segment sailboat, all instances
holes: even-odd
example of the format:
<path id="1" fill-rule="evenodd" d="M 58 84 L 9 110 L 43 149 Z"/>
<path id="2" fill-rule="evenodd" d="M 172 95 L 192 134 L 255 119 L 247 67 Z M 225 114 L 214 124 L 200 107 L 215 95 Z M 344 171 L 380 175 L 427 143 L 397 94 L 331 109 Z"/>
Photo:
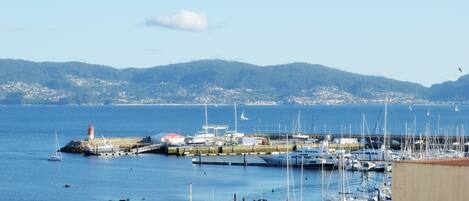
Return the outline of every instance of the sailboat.
<path id="1" fill-rule="evenodd" d="M 55 151 L 51 153 L 50 152 L 49 159 L 47 160 L 52 161 L 60 161 L 62 160 L 62 156 L 58 142 L 58 138 L 56 130 L 55 133 L 55 147 L 54 149 Z"/>
<path id="2" fill-rule="evenodd" d="M 245 117 L 244 110 L 241 114 L 240 118 L 242 121 L 246 121 L 250 119 L 246 116 Z"/>
<path id="3" fill-rule="evenodd" d="M 244 133 L 238 132 L 238 131 L 237 127 L 238 129 L 237 116 L 237 107 L 235 102 L 234 105 L 234 120 L 235 126 L 233 131 L 227 131 L 225 136 L 231 138 L 231 142 L 234 138 L 237 138 L 244 137 Z"/>
<path id="4" fill-rule="evenodd" d="M 457 104 L 454 108 L 454 111 L 459 112 L 460 110 Z"/>
<path id="5" fill-rule="evenodd" d="M 297 122 L 295 126 L 295 129 L 293 133 L 292 137 L 298 139 L 302 139 L 304 140 L 309 138 L 309 136 L 304 134 L 302 134 L 301 127 L 301 111 L 299 111 L 298 114 Z"/>
<path id="6" fill-rule="evenodd" d="M 202 145 L 206 145 L 212 143 L 215 139 L 215 133 L 210 133 L 210 129 L 214 130 L 213 129 L 213 127 L 209 126 L 208 121 L 208 117 L 207 104 L 204 104 L 205 118 L 205 125 L 202 126 L 203 131 L 199 131 L 195 134 L 194 135 L 191 140 L 188 141 L 187 144 L 193 144 L 193 145 L 197 144 Z"/>

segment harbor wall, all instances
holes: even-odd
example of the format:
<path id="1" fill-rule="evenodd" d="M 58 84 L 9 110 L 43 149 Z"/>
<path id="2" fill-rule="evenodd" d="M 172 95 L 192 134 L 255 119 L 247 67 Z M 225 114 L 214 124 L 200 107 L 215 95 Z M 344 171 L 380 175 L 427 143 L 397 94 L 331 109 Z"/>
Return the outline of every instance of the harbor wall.
<path id="1" fill-rule="evenodd" d="M 465 201 L 469 200 L 469 166 L 451 165 L 425 164 L 409 162 L 395 162 L 393 165 L 393 170 L 392 199 L 399 201 L 442 201 L 446 200 L 451 201 Z"/>
<path id="2" fill-rule="evenodd" d="M 97 144 L 106 142 L 111 144 L 115 147 L 117 147 L 126 150 L 124 149 L 129 149 L 134 148 L 138 146 L 145 146 L 150 145 L 151 141 L 149 137 L 116 137 L 112 138 L 104 138 L 106 139 L 99 138 L 91 140 L 73 140 L 71 141 L 60 150 L 64 152 L 76 153 L 80 153 L 84 152 L 85 147 L 89 146 L 93 146 Z"/>
<path id="3" fill-rule="evenodd" d="M 169 155 L 177 155 L 181 156 L 188 155 L 200 155 L 198 154 L 207 155 L 220 155 L 227 154 L 225 155 L 254 154 L 270 154 L 274 152 L 283 152 L 295 150 L 295 149 L 305 147 L 312 147 L 314 148 L 319 146 L 319 144 L 306 144 L 284 145 L 278 144 L 276 145 L 245 145 L 223 146 L 184 146 L 166 147 L 165 153 Z M 340 149 L 338 148 L 345 149 L 356 150 L 359 148 L 359 144 L 348 144 L 342 145 L 334 144 L 330 144 L 329 147 L 331 148 Z"/>

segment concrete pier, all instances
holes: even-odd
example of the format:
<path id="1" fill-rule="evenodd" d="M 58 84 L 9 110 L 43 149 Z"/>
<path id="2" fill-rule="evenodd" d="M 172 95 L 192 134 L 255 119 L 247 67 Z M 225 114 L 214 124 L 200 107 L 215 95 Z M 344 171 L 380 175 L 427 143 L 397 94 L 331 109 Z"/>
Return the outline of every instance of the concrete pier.
<path id="1" fill-rule="evenodd" d="M 85 139 L 87 140 L 73 140 L 71 141 L 61 149 L 62 152 L 77 153 L 83 153 L 86 147 L 89 146 L 93 147 L 97 144 L 106 142 L 112 144 L 114 147 L 124 151 L 130 151 L 135 148 L 148 146 L 151 144 L 150 139 L 149 137 L 113 137 L 111 138 L 106 138 L 104 139 L 100 138 L 91 140 Z"/>

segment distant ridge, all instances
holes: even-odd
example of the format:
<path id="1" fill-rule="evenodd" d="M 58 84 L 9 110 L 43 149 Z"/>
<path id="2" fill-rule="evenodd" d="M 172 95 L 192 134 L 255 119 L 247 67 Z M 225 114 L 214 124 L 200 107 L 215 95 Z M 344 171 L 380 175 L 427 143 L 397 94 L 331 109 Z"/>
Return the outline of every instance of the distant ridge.
<path id="1" fill-rule="evenodd" d="M 373 103 L 382 102 L 386 95 L 392 102 L 407 103 L 428 103 L 432 101 L 455 101 L 464 102 L 469 99 L 469 95 L 461 92 L 469 90 L 469 77 L 465 76 L 454 82 L 447 82 L 427 88 L 419 84 L 400 81 L 383 77 L 363 75 L 344 71 L 317 64 L 299 63 L 301 62 L 278 65 L 262 66 L 233 61 L 215 60 L 203 60 L 144 68 L 135 68 L 117 69 L 109 66 L 90 64 L 79 62 L 34 62 L 22 60 L 6 59 L 0 59 L 0 104 L 153 104 L 174 103 L 179 104 L 206 103 L 230 103 L 235 102 L 249 104 L 320 104 Z"/>

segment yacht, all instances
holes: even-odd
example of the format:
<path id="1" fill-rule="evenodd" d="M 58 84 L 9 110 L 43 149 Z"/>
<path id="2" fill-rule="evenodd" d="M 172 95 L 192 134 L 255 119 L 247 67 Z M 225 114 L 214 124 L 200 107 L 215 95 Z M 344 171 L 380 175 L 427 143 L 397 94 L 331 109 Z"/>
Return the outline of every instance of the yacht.
<path id="1" fill-rule="evenodd" d="M 286 153 L 279 153 L 261 157 L 268 165 L 273 166 L 287 166 L 287 158 L 289 162 L 289 165 L 298 167 L 302 165 L 302 160 L 304 168 L 316 169 L 317 168 L 331 169 L 338 165 L 338 157 L 334 149 L 329 149 L 327 141 L 323 141 L 318 148 L 312 148 L 308 147 L 300 148 L 288 154 Z"/>
<path id="2" fill-rule="evenodd" d="M 206 145 L 210 144 L 211 140 L 212 142 L 215 137 L 215 134 L 211 133 L 209 133 L 206 131 L 199 131 L 192 137 L 187 141 L 187 144 L 198 145 Z"/>

